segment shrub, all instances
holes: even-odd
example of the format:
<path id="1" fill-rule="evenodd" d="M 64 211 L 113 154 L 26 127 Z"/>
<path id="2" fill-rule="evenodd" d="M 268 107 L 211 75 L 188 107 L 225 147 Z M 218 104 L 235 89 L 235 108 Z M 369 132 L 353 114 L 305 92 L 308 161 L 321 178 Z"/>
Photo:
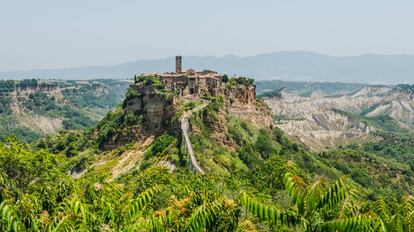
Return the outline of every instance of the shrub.
<path id="1" fill-rule="evenodd" d="M 259 134 L 254 146 L 255 146 L 255 148 L 262 156 L 265 159 L 269 158 L 270 156 L 274 154 L 278 154 L 278 150 L 276 148 L 273 144 L 272 140 L 268 132 L 264 129 L 260 129 L 259 132 Z"/>
<path id="2" fill-rule="evenodd" d="M 232 85 L 240 85 L 249 86 L 253 85 L 254 81 L 255 80 L 250 78 L 244 77 L 234 77 L 229 79 L 229 84 Z"/>
<path id="3" fill-rule="evenodd" d="M 164 151 L 174 140 L 175 139 L 173 136 L 166 134 L 159 136 L 155 141 L 153 145 L 147 150 L 146 155 L 145 153 L 146 158 L 149 158 L 157 155 Z"/>

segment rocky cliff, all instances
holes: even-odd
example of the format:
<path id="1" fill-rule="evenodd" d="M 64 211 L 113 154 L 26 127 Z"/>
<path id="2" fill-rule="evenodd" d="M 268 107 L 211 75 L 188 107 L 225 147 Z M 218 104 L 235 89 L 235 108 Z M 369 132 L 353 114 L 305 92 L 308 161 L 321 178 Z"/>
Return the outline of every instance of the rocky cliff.
<path id="1" fill-rule="evenodd" d="M 414 123 L 414 104 L 413 95 L 408 87 L 404 86 L 398 86 L 394 88 L 379 86 L 377 87 L 365 87 L 351 94 L 336 96 L 322 96 L 318 94 L 313 94 L 309 97 L 304 97 L 291 94 L 285 90 L 280 93 L 280 96 L 266 99 L 266 101 L 270 107 L 279 127 L 289 134 L 298 138 L 312 148 L 317 149 L 340 144 L 364 140 L 374 128 L 366 123 L 342 113 L 339 111 L 351 113 L 363 117 L 373 117 L 388 116 L 400 122 L 403 127 L 412 127 Z"/>
<path id="2" fill-rule="evenodd" d="M 171 118 L 175 112 L 174 105 L 174 100 L 173 95 L 157 91 L 153 88 L 144 88 L 134 85 L 131 86 L 131 91 L 136 91 L 135 97 L 126 98 L 126 111 L 143 117 L 143 125 L 146 129 L 148 131 L 153 134 L 159 134 L 169 129 L 171 125 Z"/>
<path id="3" fill-rule="evenodd" d="M 227 112 L 237 117 L 241 118 L 250 122 L 256 126 L 261 127 L 271 127 L 272 123 L 271 111 L 264 102 L 257 99 L 256 96 L 256 89 L 254 85 L 230 85 L 225 87 L 224 94 L 224 98 L 225 108 Z"/>
<path id="4" fill-rule="evenodd" d="M 124 100 L 122 106 L 109 113 L 94 130 L 92 134 L 93 139 L 98 140 L 99 146 L 104 149 L 112 149 L 126 144 L 132 142 L 137 142 L 142 141 L 151 137 L 156 137 L 166 132 L 174 133 L 178 133 L 179 126 L 179 120 L 174 117 L 178 108 L 177 106 L 179 99 L 175 98 L 173 92 L 167 91 L 160 85 L 136 83 L 130 86 L 127 92 Z"/>
<path id="5" fill-rule="evenodd" d="M 207 108 L 216 108 L 213 110 L 218 112 L 214 118 L 210 115 L 204 115 L 203 119 L 215 133 L 217 139 L 225 143 L 226 139 L 226 129 L 224 125 L 227 115 L 238 118 L 260 128 L 271 128 L 272 124 L 272 119 L 270 110 L 264 102 L 256 98 L 256 90 L 250 79 L 244 78 L 232 78 L 232 82 L 227 84 L 221 89 L 219 94 L 214 96 L 208 95 L 192 95 L 182 96 L 175 91 L 169 90 L 156 77 L 148 76 L 143 76 L 136 79 L 135 83 L 131 85 L 126 95 L 122 108 L 114 111 L 113 115 L 107 116 L 105 122 L 97 128 L 95 134 L 103 139 L 97 139 L 103 142 L 103 146 L 107 148 L 112 148 L 129 142 L 142 140 L 149 136 L 158 136 L 166 132 L 176 134 L 180 134 L 179 119 L 183 112 L 191 108 L 200 104 L 206 104 Z M 198 128 L 192 128 L 196 133 Z"/>

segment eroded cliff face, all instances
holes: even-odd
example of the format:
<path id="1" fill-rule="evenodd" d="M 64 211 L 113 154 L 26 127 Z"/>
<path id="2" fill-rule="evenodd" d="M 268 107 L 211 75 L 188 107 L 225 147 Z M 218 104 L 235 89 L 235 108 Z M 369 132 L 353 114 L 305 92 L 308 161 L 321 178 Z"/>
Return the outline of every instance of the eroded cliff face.
<path id="1" fill-rule="evenodd" d="M 15 87 L 15 90 L 18 92 L 25 92 L 23 91 L 32 92 L 38 92 L 36 91 L 48 92 L 60 89 L 57 84 L 58 83 L 38 83 L 35 85 L 31 86 L 19 85 Z"/>
<path id="2" fill-rule="evenodd" d="M 268 107 L 265 102 L 261 101 L 256 98 L 256 89 L 254 85 L 247 86 L 243 85 L 236 85 L 234 86 L 226 86 L 224 91 L 225 109 L 228 113 L 247 121 L 253 124 L 258 127 L 271 127 L 272 123 L 271 111 Z"/>
<path id="3" fill-rule="evenodd" d="M 31 94 L 42 93 L 51 98 L 54 102 L 61 103 L 65 103 L 65 99 L 62 93 L 60 88 L 55 84 L 40 84 L 36 86 L 23 86 L 25 87 L 18 86 L 9 94 L 10 100 L 10 108 L 13 114 L 31 113 L 31 110 L 21 105 L 28 101 L 31 96 Z"/>
<path id="4" fill-rule="evenodd" d="M 174 99 L 163 94 L 155 92 L 155 91 L 148 89 L 144 91 L 137 89 L 136 90 L 140 94 L 133 99 L 127 100 L 126 105 L 126 112 L 129 113 L 130 112 L 137 115 L 142 116 L 143 120 L 142 123 L 144 128 L 149 132 L 153 134 L 157 135 L 167 130 L 171 127 L 171 119 L 175 111 L 174 108 Z"/>
<path id="5" fill-rule="evenodd" d="M 167 131 L 171 131 L 178 127 L 178 121 L 174 123 L 172 119 L 175 112 L 174 99 L 162 92 L 156 91 L 152 88 L 143 88 L 132 85 L 129 89 L 126 98 L 123 103 L 123 107 L 109 113 L 102 123 L 94 130 L 92 137 L 97 140 L 101 149 L 113 149 L 131 142 L 141 142 L 151 137 L 155 137 L 160 135 Z M 105 131 L 111 131 L 109 134 Z"/>
<path id="6" fill-rule="evenodd" d="M 334 147 L 337 145 L 344 145 L 356 142 L 365 141 L 373 138 L 368 133 L 373 129 L 369 125 L 363 122 L 350 118 L 347 116 L 328 109 L 320 109 L 319 111 L 315 111 L 312 113 L 308 113 L 296 118 L 281 118 L 275 122 L 276 126 L 282 129 L 286 133 L 297 138 L 311 149 L 316 150 L 324 149 L 327 147 Z"/>
<path id="7" fill-rule="evenodd" d="M 304 97 L 291 94 L 285 90 L 281 92 L 280 96 L 266 99 L 279 127 L 289 134 L 296 137 L 313 149 L 318 150 L 327 147 L 356 142 L 360 142 L 370 138 L 369 133 L 375 129 L 366 123 L 349 116 L 338 111 L 338 110 L 349 113 L 366 117 L 389 116 L 400 122 L 402 126 L 407 127 L 414 124 L 414 102 L 412 92 L 401 91 L 397 88 L 393 89 L 388 87 L 380 87 L 365 87 L 352 94 L 336 96 L 321 96 L 316 94 L 309 97 Z"/>

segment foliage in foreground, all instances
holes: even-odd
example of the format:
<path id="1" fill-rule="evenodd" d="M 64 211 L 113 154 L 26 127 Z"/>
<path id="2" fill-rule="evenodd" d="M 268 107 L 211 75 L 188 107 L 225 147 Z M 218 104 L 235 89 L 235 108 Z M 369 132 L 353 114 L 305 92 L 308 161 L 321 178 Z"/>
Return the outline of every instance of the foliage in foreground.
<path id="1" fill-rule="evenodd" d="M 271 164 L 276 168 L 269 177 L 280 182 L 280 186 L 240 176 L 197 176 L 184 169 L 171 173 L 162 168 L 151 167 L 140 172 L 133 172 L 124 176 L 111 183 L 103 182 L 99 177 L 94 175 L 76 180 L 66 175 L 70 167 L 69 157 L 51 154 L 43 150 L 36 151 L 12 139 L 0 144 L 0 230 L 5 231 L 210 231 L 250 231 L 255 230 L 326 231 L 414 231 L 414 197 L 409 195 L 402 198 L 400 203 L 392 207 L 382 199 L 372 203 L 362 201 L 356 187 L 345 178 L 341 178 L 330 184 L 329 180 L 318 178 L 312 183 L 302 176 L 304 172 L 298 168 L 291 160 L 278 167 L 278 161 Z M 261 193 L 267 188 L 275 188 L 284 196 L 289 200 L 286 206 L 278 205 L 279 200 L 271 200 Z M 149 152 L 156 153 L 173 139 L 165 135 Z M 259 184 L 253 187 L 249 183 Z"/>
<path id="2" fill-rule="evenodd" d="M 21 144 L 14 139 L 9 139 L 0 144 L 0 230 L 5 231 L 413 231 L 414 199 L 408 187 L 401 190 L 399 196 L 390 196 L 381 192 L 373 197 L 367 196 L 372 191 L 354 168 L 346 172 L 332 161 L 340 158 L 338 151 L 317 156 L 291 141 L 278 129 L 258 129 L 241 120 L 221 113 L 222 99 L 212 99 L 210 105 L 190 119 L 195 132 L 191 138 L 200 162 L 208 171 L 207 175 L 199 176 L 189 171 L 185 165 L 188 161 L 181 151 L 180 137 L 170 134 L 159 136 L 143 150 L 133 150 L 135 144 L 127 144 L 116 149 L 98 150 L 98 145 L 105 145 L 119 134 L 119 127 L 130 128 L 142 120 L 123 113 L 121 107 L 109 114 L 98 126 L 97 141 L 90 141 L 85 133 L 75 131 L 63 133 L 59 136 L 39 141 L 36 147 Z M 113 165 L 131 153 L 136 159 L 135 167 L 111 180 Z M 217 128 L 222 128 L 224 142 L 216 139 Z M 362 161 L 363 155 L 352 153 L 349 157 Z M 69 173 L 80 173 L 85 170 L 84 176 L 71 177 Z M 410 158 L 401 154 L 401 161 Z M 373 170 L 363 170 L 366 176 Z M 379 146 L 372 149 L 383 150 Z M 93 147 L 87 146 L 96 142 Z M 105 161 L 102 157 L 110 157 Z"/>

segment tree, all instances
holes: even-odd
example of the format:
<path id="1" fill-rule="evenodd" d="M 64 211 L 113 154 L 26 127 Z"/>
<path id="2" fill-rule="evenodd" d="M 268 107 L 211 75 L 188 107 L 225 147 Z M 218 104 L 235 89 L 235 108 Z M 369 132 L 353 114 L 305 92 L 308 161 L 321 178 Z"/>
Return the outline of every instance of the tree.
<path id="1" fill-rule="evenodd" d="M 373 212 L 380 218 L 381 222 L 388 231 L 403 232 L 410 231 L 414 231 L 414 196 L 408 195 L 402 198 L 400 203 L 395 205 L 394 207 L 389 207 L 393 205 L 389 204 L 382 198 L 378 199 L 374 204 L 373 208 Z"/>
<path id="2" fill-rule="evenodd" d="M 285 167 L 285 171 L 283 177 L 284 187 L 292 201 L 292 207 L 288 209 L 279 209 L 276 207 L 261 203 L 253 197 L 244 192 L 240 196 L 240 203 L 250 212 L 261 219 L 270 222 L 275 225 L 286 227 L 295 228 L 299 227 L 304 231 L 385 231 L 378 217 L 367 214 L 359 214 L 357 205 L 353 200 L 353 194 L 352 190 L 346 183 L 346 179 L 342 178 L 338 180 L 329 188 L 325 188 L 325 181 L 321 179 L 309 185 L 304 180 L 298 173 L 296 165 L 290 160 Z"/>
<path id="3" fill-rule="evenodd" d="M 227 83 L 229 80 L 229 78 L 227 74 L 224 74 L 222 77 L 222 81 L 223 83 Z"/>

